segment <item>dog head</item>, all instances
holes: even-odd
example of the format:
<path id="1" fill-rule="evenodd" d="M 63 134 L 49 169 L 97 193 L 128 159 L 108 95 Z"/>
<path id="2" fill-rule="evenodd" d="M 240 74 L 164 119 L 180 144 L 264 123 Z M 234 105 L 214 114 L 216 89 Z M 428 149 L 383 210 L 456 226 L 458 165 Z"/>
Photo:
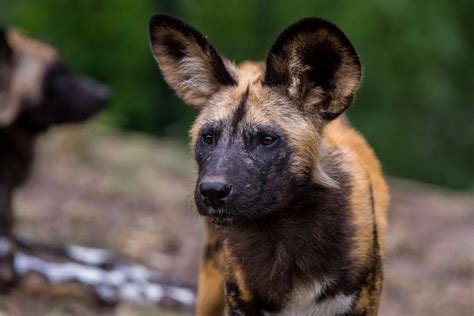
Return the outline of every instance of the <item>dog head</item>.
<path id="1" fill-rule="evenodd" d="M 238 66 L 219 55 L 202 34 L 184 22 L 167 15 L 159 14 L 152 17 L 150 24 L 151 49 L 166 81 L 187 104 L 199 112 L 191 131 L 192 142 L 199 171 L 195 194 L 198 211 L 219 225 L 246 223 L 286 209 L 300 201 L 304 192 L 303 187 L 309 183 L 316 183 L 322 187 L 337 185 L 321 161 L 321 135 L 325 126 L 340 115 L 350 106 L 361 77 L 361 66 L 355 50 L 345 35 L 332 23 L 316 18 L 304 19 L 290 26 L 276 39 L 264 63 L 246 62 Z"/>
<path id="2" fill-rule="evenodd" d="M 27 37 L 13 30 L 9 30 L 0 27 L 0 128 L 5 128 L 16 122 L 32 131 L 41 131 L 54 124 L 70 122 L 80 122 L 92 116 L 104 106 L 109 96 L 108 88 L 101 84 L 91 79 L 73 72 L 62 63 L 58 54 L 51 46 Z"/>

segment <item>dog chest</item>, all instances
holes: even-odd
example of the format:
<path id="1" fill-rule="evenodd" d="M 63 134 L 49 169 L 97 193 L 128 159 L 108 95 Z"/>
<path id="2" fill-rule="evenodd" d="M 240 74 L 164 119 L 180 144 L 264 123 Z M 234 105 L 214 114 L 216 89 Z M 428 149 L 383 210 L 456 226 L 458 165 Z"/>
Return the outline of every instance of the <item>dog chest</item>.
<path id="1" fill-rule="evenodd" d="M 330 281 L 316 281 L 310 286 L 302 287 L 295 289 L 291 296 L 290 300 L 283 310 L 276 313 L 271 313 L 265 312 L 264 316 L 331 316 L 343 314 L 349 311 L 354 301 L 354 295 L 346 295 L 341 293 L 319 300 L 319 298 L 323 292 L 323 291 L 330 283 Z"/>

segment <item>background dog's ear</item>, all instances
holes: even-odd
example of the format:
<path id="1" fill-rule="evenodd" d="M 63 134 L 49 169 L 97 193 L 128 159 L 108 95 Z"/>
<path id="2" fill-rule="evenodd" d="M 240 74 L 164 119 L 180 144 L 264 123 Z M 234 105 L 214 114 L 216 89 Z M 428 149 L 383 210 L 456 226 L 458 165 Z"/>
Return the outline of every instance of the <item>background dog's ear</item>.
<path id="1" fill-rule="evenodd" d="M 202 109 L 212 95 L 222 87 L 236 84 L 234 65 L 222 57 L 218 53 L 207 41 L 204 36 L 191 26 L 180 20 L 165 14 L 156 14 L 150 20 L 149 27 L 151 46 L 153 54 L 160 67 L 166 81 L 188 105 L 197 110 Z"/>
<path id="2" fill-rule="evenodd" d="M 318 18 L 308 18 L 293 24 L 280 34 L 270 51 L 266 61 L 266 72 L 263 83 L 267 86 L 283 88 L 288 97 L 302 106 L 305 111 L 316 114 L 324 120 L 332 120 L 346 110 L 350 105 L 361 78 L 361 67 L 359 59 L 355 50 L 345 35 L 336 26 L 329 22 Z"/>

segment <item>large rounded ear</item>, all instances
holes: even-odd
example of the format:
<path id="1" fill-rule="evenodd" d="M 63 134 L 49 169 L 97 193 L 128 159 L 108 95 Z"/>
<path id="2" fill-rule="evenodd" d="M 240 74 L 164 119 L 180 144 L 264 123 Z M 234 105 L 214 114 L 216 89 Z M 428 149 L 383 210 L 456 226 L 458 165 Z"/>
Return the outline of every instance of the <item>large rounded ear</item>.
<path id="1" fill-rule="evenodd" d="M 165 14 L 156 14 L 150 19 L 149 27 L 151 46 L 153 54 L 160 67 L 166 81 L 188 105 L 197 110 L 202 109 L 213 94 L 223 87 L 236 84 L 234 67 L 231 62 L 220 56 L 201 33 L 183 21 Z"/>
<path id="2" fill-rule="evenodd" d="M 361 67 L 359 59 L 355 50 L 343 32 L 330 22 L 317 18 L 307 18 L 292 25 L 280 34 L 270 51 L 266 61 L 266 73 L 264 79 L 264 85 L 279 89 L 284 89 L 284 93 L 293 101 L 309 113 L 314 113 L 325 120 L 334 119 L 347 109 L 350 105 L 361 78 Z"/>

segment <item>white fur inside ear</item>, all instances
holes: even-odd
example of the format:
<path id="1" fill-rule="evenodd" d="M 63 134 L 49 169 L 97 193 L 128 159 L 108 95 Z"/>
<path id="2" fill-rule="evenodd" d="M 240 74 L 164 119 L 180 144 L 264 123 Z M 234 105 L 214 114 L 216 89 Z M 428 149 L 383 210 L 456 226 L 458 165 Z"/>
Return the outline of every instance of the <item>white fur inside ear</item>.
<path id="1" fill-rule="evenodd" d="M 211 80 L 212 74 L 209 73 L 210 69 L 204 62 L 201 58 L 193 57 L 187 57 L 183 58 L 179 64 L 179 71 L 183 80 L 177 84 L 177 88 L 186 90 L 190 93 L 196 93 L 208 96 L 212 94 L 216 90 L 217 84 Z"/>
<path id="2" fill-rule="evenodd" d="M 310 69 L 310 66 L 302 64 L 301 59 L 298 54 L 294 49 L 291 53 L 290 58 L 288 65 L 288 72 L 290 77 L 289 84 L 288 89 L 287 87 L 288 94 L 291 99 L 298 99 L 303 97 L 304 92 L 304 88 L 302 78 L 304 72 Z"/>
<path id="3" fill-rule="evenodd" d="M 191 39 L 185 38 L 179 34 L 174 34 L 185 47 L 186 54 L 179 58 L 171 55 L 166 49 L 165 45 L 159 42 L 152 44 L 152 49 L 155 59 L 159 65 L 164 78 L 167 83 L 177 94 L 183 101 L 194 109 L 200 111 L 207 105 L 211 96 L 225 86 L 219 82 L 214 69 L 215 64 L 220 65 L 213 58 L 217 58 L 201 47 Z M 220 57 L 225 68 L 221 71 L 227 71 L 232 78 L 236 80 L 236 75 L 235 66 L 230 62 L 224 58 Z"/>
<path id="4" fill-rule="evenodd" d="M 316 110 L 318 105 L 323 101 L 326 96 L 325 92 L 324 91 L 321 87 L 315 87 L 317 88 L 310 89 L 307 94 L 304 98 L 303 102 L 304 110 L 308 113 L 312 113 Z"/>

